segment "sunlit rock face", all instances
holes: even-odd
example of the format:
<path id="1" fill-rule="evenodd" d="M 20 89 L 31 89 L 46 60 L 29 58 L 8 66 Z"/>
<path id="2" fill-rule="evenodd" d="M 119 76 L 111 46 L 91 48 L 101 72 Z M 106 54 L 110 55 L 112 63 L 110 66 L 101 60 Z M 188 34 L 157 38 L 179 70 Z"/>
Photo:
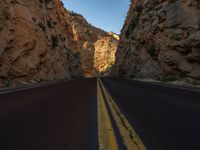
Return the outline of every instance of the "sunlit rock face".
<path id="1" fill-rule="evenodd" d="M 72 12 L 73 13 L 70 13 L 71 26 L 73 31 L 75 48 L 80 54 L 80 57 L 82 65 L 82 67 L 86 76 L 93 76 L 97 74 L 99 72 L 103 72 L 110 66 L 115 62 L 115 55 L 118 44 L 119 36 L 111 32 L 108 33 L 98 28 L 94 27 L 91 25 L 80 15 Z"/>
<path id="2" fill-rule="evenodd" d="M 137 0 L 132 0 L 129 12 L 122 30 L 119 44 L 116 55 L 116 64 L 113 70 L 113 74 L 128 77 L 144 78 L 166 80 L 173 80 L 185 78 L 189 78 L 199 83 L 200 77 L 200 1 L 194 0 Z"/>
<path id="3" fill-rule="evenodd" d="M 109 64 L 114 62 L 114 54 L 116 50 L 118 41 L 115 36 L 109 34 L 88 24 L 86 20 L 80 15 L 70 12 L 64 8 L 62 2 L 59 0 L 1 0 L 0 3 L 0 83 L 7 82 L 19 83 L 33 81 L 53 80 L 64 79 L 69 79 L 81 76 L 87 73 L 94 75 L 99 71 L 102 71 Z"/>
<path id="4" fill-rule="evenodd" d="M 73 37 L 71 29 L 69 26 L 68 16 L 67 12 L 59 0 L 17 0 L 13 1 L 9 0 L 1 0 L 0 3 L 0 76 L 1 82 L 9 80 L 13 82 L 18 82 L 35 80 L 36 81 L 47 80 L 66 79 L 70 79 L 76 77 L 81 76 L 82 72 L 81 66 L 78 53 L 72 49 L 71 42 L 72 44 Z"/>

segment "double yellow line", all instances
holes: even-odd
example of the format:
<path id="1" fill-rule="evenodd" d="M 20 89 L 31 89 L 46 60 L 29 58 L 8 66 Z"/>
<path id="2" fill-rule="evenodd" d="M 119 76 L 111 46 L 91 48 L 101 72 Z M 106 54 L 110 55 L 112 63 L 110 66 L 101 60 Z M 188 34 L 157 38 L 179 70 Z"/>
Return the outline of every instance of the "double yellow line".
<path id="1" fill-rule="evenodd" d="M 113 127 L 113 122 L 117 127 L 124 146 L 127 150 L 146 150 L 146 148 L 133 128 L 121 111 L 110 95 L 100 79 L 97 79 L 97 92 L 98 122 L 98 132 L 99 146 L 99 150 L 120 150 L 120 147 L 118 142 L 117 141 L 116 132 Z M 111 117 L 113 118 L 114 122 L 111 121 Z M 108 108 L 107 110 L 108 106 L 111 113 L 109 113 Z"/>

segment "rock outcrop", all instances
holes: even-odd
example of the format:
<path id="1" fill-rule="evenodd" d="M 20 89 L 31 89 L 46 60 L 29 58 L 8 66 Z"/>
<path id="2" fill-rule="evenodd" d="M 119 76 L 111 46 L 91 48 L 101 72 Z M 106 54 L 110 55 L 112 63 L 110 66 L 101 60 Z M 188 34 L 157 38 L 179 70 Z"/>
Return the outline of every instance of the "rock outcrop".
<path id="1" fill-rule="evenodd" d="M 81 76 L 88 72 L 94 74 L 105 69 L 107 65 L 114 62 L 114 56 L 118 42 L 115 36 L 109 34 L 88 24 L 86 20 L 82 16 L 67 10 L 63 7 L 63 3 L 59 0 L 1 0 L 0 3 L 0 83 L 10 84 L 10 82 L 17 83 L 35 81 L 69 79 Z"/>
<path id="2" fill-rule="evenodd" d="M 198 0 L 132 0 L 128 14 L 122 31 L 118 48 L 116 55 L 116 63 L 113 69 L 113 74 L 127 77 L 138 78 L 157 79 L 167 81 L 175 80 L 183 78 L 188 78 L 199 82 L 200 78 L 200 1 Z"/>
<path id="3" fill-rule="evenodd" d="M 77 50 L 80 54 L 81 61 L 82 65 L 82 67 L 86 76 L 96 75 L 96 73 L 105 71 L 105 70 L 115 62 L 115 55 L 118 44 L 119 37 L 117 34 L 110 32 L 108 33 L 98 28 L 94 27 L 87 22 L 82 16 L 73 12 L 71 12 L 69 16 L 71 21 L 71 25 L 74 35 L 74 45 L 75 47 L 73 49 Z"/>
<path id="4" fill-rule="evenodd" d="M 73 36 L 69 34 L 72 33 L 67 21 L 67 16 L 66 11 L 59 0 L 14 0 L 16 1 L 8 0 L 1 0 L 0 3 L 0 73 L 0 78 L 1 82 L 27 82 L 32 80 L 37 81 L 45 80 L 68 79 L 82 75 L 82 71 L 79 59 L 79 54 L 69 47 L 73 38 Z"/>

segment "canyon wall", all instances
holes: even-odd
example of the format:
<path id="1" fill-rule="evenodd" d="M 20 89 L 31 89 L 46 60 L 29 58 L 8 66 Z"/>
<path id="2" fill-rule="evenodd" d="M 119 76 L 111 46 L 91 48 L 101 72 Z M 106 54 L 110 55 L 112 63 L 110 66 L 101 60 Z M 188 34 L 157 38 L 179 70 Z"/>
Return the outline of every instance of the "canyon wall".
<path id="1" fill-rule="evenodd" d="M 78 60 L 79 54 L 77 53 L 70 47 L 73 37 L 71 29 L 68 25 L 66 12 L 60 1 L 58 0 L 53 1 L 49 0 L 1 0 L 0 3 L 0 73 L 0 78 L 1 82 L 27 82 L 32 80 L 36 81 L 47 80 L 66 79 L 70 79 L 81 75 L 82 71 L 79 59 Z"/>
<path id="2" fill-rule="evenodd" d="M 199 84 L 200 76 L 200 0 L 133 0 L 131 2 L 130 9 L 121 33 L 120 40 L 116 55 L 116 63 L 113 69 L 113 74 L 118 76 L 125 77 L 148 79 L 153 79 L 165 81 L 171 81 L 181 79 L 187 79 Z"/>
<path id="3" fill-rule="evenodd" d="M 82 67 L 86 76 L 88 75 L 91 76 L 96 75 L 96 73 L 105 71 L 105 70 L 115 62 L 115 55 L 118 44 L 119 36 L 111 32 L 108 33 L 98 28 L 94 27 L 85 20 L 83 16 L 80 15 L 73 12 L 71 12 L 70 15 L 71 25 L 74 35 L 74 39 L 75 45 L 74 49 L 78 51 L 80 54 L 81 61 L 82 63 Z"/>
<path id="4" fill-rule="evenodd" d="M 0 3 L 0 84 L 2 83 L 6 84 L 27 82 L 34 81 L 38 82 L 48 80 L 69 79 L 79 77 L 88 72 L 93 74 L 106 68 L 107 64 L 114 62 L 114 56 L 118 41 L 115 37 L 106 32 L 96 28 L 87 23 L 87 21 L 80 15 L 69 11 L 64 8 L 63 3 L 59 0 L 1 0 Z"/>

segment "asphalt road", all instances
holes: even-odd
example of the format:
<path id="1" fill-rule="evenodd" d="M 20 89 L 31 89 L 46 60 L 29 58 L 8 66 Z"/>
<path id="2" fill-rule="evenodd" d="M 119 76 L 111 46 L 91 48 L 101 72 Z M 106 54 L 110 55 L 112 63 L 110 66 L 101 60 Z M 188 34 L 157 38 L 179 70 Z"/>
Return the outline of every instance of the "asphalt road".
<path id="1" fill-rule="evenodd" d="M 90 79 L 83 79 L 63 82 L 41 87 L 20 90 L 2 94 L 0 92 L 0 150 L 98 150 L 99 145 L 98 138 L 97 99 L 97 81 L 95 77 Z M 200 138 L 200 92 L 162 86 L 135 81 L 109 78 L 103 78 L 102 80 L 109 93 L 122 111 L 148 150 L 200 150 L 199 142 Z M 110 126 L 113 126 L 111 119 Z"/>
<path id="2" fill-rule="evenodd" d="M 85 79 L 83 80 L 78 80 L 54 84 L 52 85 L 25 90 L 13 92 L 5 94 L 0 94 L 0 150 L 87 150 L 96 150 L 98 145 L 97 141 L 96 96 L 96 79 Z"/>
<path id="3" fill-rule="evenodd" d="M 200 150 L 200 91 L 193 91 L 156 85 L 153 84 L 127 80 L 106 78 L 103 78 L 103 82 L 112 97 L 126 116 L 142 140 L 148 150 Z"/>

